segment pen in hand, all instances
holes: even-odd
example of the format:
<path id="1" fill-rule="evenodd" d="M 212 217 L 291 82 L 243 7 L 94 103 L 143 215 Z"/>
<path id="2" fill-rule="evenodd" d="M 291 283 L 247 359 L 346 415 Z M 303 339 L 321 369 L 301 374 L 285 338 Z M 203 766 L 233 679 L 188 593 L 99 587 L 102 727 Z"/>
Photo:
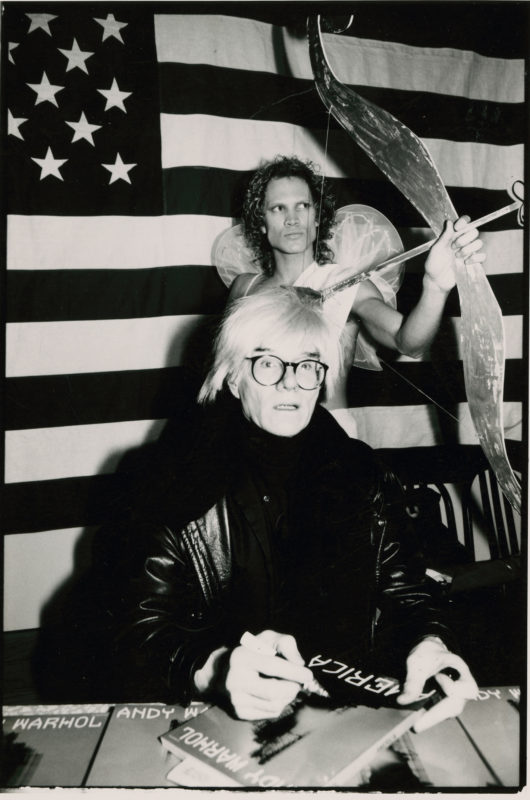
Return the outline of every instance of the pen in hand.
<path id="1" fill-rule="evenodd" d="M 253 652 L 264 655 L 281 657 L 277 652 L 275 648 L 247 631 L 242 636 L 239 643 L 244 647 Z M 313 694 L 328 698 L 329 694 L 318 682 L 315 678 L 305 682 L 302 688 L 306 693 Z"/>

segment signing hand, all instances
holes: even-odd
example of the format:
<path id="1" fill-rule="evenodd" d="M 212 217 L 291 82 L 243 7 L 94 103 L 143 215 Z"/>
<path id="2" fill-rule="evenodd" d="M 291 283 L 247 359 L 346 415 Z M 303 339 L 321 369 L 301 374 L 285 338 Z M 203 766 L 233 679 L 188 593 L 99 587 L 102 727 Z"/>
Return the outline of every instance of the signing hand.
<path id="1" fill-rule="evenodd" d="M 405 705 L 415 702 L 419 699 L 428 678 L 434 677 L 442 689 L 446 696 L 420 717 L 414 726 L 416 732 L 422 731 L 449 717 L 458 716 L 463 710 L 467 699 L 476 699 L 479 689 L 467 665 L 463 659 L 447 649 L 443 642 L 435 637 L 428 637 L 419 643 L 410 653 L 407 659 L 407 674 L 402 693 L 397 698 L 398 703 Z M 459 674 L 455 680 L 442 671 L 449 668 Z"/>
<path id="2" fill-rule="evenodd" d="M 465 264 L 469 264 L 483 262 L 486 258 L 486 253 L 480 252 L 483 245 L 476 228 L 467 228 L 470 221 L 470 216 L 461 216 L 453 223 L 447 220 L 443 232 L 431 249 L 425 265 L 425 274 L 424 283 L 428 284 L 430 282 L 442 291 L 449 292 L 456 283 L 454 258 L 462 259 Z"/>
<path id="3" fill-rule="evenodd" d="M 278 717 L 287 705 L 293 701 L 303 685 L 313 678 L 311 671 L 305 667 L 294 637 L 272 631 L 264 631 L 254 638 L 259 646 L 252 649 L 246 646 L 238 646 L 231 653 L 228 670 L 225 681 L 225 688 L 237 717 L 241 719 L 252 720 Z"/>

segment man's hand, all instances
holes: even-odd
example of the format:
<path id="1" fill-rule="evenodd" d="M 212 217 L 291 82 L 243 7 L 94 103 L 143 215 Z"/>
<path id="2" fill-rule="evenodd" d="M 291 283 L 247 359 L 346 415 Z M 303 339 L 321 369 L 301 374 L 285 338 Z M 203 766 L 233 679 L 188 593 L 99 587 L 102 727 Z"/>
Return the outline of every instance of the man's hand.
<path id="1" fill-rule="evenodd" d="M 454 258 L 462 259 L 465 264 L 483 262 L 486 258 L 486 254 L 480 251 L 483 245 L 476 228 L 466 229 L 470 221 L 470 216 L 461 216 L 453 223 L 447 220 L 443 232 L 431 249 L 425 265 L 424 285 L 434 284 L 440 291 L 449 292 L 456 283 Z"/>
<path id="2" fill-rule="evenodd" d="M 417 701 L 423 692 L 425 683 L 430 677 L 434 677 L 446 696 L 433 707 L 420 716 L 414 727 L 415 732 L 420 732 L 429 728 L 446 718 L 457 716 L 463 711 L 466 701 L 477 697 L 479 689 L 467 665 L 463 659 L 448 650 L 441 640 L 436 637 L 427 637 L 411 651 L 407 659 L 407 674 L 402 693 L 396 698 L 399 704 L 406 705 Z M 454 679 L 443 671 L 449 669 L 459 676 Z"/>
<path id="3" fill-rule="evenodd" d="M 303 685 L 313 678 L 311 671 L 305 667 L 294 637 L 272 631 L 264 631 L 254 638 L 255 647 L 242 646 L 236 647 L 230 655 L 228 671 L 225 680 L 225 688 L 236 715 L 241 719 L 252 720 L 278 717 L 287 705 L 293 701 Z"/>

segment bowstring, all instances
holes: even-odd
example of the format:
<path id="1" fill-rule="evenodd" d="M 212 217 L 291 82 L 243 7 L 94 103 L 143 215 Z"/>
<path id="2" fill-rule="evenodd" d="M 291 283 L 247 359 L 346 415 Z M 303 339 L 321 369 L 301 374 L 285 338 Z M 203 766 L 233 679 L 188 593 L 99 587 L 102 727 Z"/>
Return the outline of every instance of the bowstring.
<path id="1" fill-rule="evenodd" d="M 395 369 L 387 362 L 378 355 L 380 362 L 411 386 L 430 401 L 451 418 L 458 423 L 461 421 L 432 397 L 413 382 L 408 379 L 397 370 Z"/>
<path id="2" fill-rule="evenodd" d="M 395 369 L 387 362 L 379 356 L 378 356 L 381 363 L 405 382 L 411 386 L 453 420 L 458 423 L 461 421 L 426 392 Z M 323 172 L 321 177 L 318 221 L 315 253 L 318 252 L 318 247 L 320 239 L 320 225 L 322 210 L 322 201 L 324 189 L 325 177 Z M 329 107 L 327 110 L 327 117 L 326 132 L 324 150 L 324 164 L 327 160 L 330 128 L 331 110 Z"/>

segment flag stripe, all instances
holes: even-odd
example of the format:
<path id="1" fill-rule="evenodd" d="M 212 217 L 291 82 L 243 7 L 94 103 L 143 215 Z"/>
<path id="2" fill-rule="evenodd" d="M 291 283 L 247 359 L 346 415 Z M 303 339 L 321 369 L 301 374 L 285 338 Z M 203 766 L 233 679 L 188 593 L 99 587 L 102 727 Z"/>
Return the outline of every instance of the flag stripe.
<path id="1" fill-rule="evenodd" d="M 86 425 L 134 420 L 154 420 L 174 416 L 178 417 L 195 396 L 201 383 L 199 374 L 183 368 L 175 367 L 162 369 L 63 375 L 51 375 L 11 378 L 5 382 L 5 427 L 7 431 L 56 426 Z M 385 366 L 381 372 L 353 369 L 348 379 L 348 400 L 351 407 L 382 405 L 410 405 L 421 399 L 416 385 L 440 403 L 464 402 L 465 394 L 461 361 L 437 361 L 435 362 L 394 361 L 391 366 L 398 372 L 398 376 Z M 505 366 L 504 399 L 511 402 L 520 401 L 525 397 L 524 373 L 520 360 L 508 359 Z"/>
<path id="2" fill-rule="evenodd" d="M 489 57 L 512 59 L 519 57 L 526 58 L 528 50 L 527 30 L 528 12 L 521 3 L 518 8 L 513 5 L 508 16 L 502 3 L 488 6 L 486 15 L 476 4 L 460 3 L 458 14 L 449 14 L 446 4 L 428 3 L 427 9 L 419 7 L 412 9 L 408 6 L 407 13 L 403 13 L 403 5 L 390 3 L 385 5 L 383 14 L 375 14 L 368 6 L 366 13 L 356 13 L 351 27 L 344 34 L 365 38 L 402 43 L 423 48 L 450 48 L 455 52 L 459 50 L 472 51 Z M 412 20 L 410 14 L 417 10 Z"/>
<path id="3" fill-rule="evenodd" d="M 485 274 L 490 278 L 498 274 L 522 273 L 524 261 L 524 231 L 520 228 L 513 230 L 498 231 L 490 232 L 481 227 L 481 238 L 484 244 L 484 250 L 487 254 L 487 260 L 484 265 Z M 404 245 L 404 249 L 408 250 L 424 241 L 434 239 L 432 230 L 411 228 L 405 229 L 398 229 Z M 416 272 L 423 275 L 425 255 L 407 262 L 406 271 L 412 273 Z M 514 224 L 515 212 L 505 218 Z M 503 204 L 508 204 L 510 198 L 506 196 Z"/>
<path id="4" fill-rule="evenodd" d="M 69 580 L 76 566 L 78 550 L 76 546 L 81 540 L 86 547 L 86 531 L 80 528 L 41 531 L 28 535 L 15 535 L 6 537 L 4 547 L 4 630 L 27 629 L 38 628 L 41 623 L 40 608 L 46 604 L 58 585 L 63 585 Z M 28 587 L 31 587 L 31 597 L 35 602 L 28 602 Z M 43 569 L 43 564 L 53 565 L 53 569 Z M 20 564 L 24 564 L 23 579 L 20 570 Z M 11 621 L 16 618 L 20 623 L 15 626 Z"/>
<path id="5" fill-rule="evenodd" d="M 211 264 L 213 243 L 232 223 L 232 217 L 195 216 L 189 215 L 131 219 L 122 217 L 102 218 L 50 217 L 9 215 L 8 220 L 7 270 L 45 270 L 134 269 Z M 517 225 L 515 213 L 511 213 L 482 229 L 481 235 L 489 256 L 485 266 L 487 274 L 523 271 L 523 232 Z M 404 228 L 394 221 L 407 250 L 433 236 L 432 230 L 424 228 Z M 475 218 L 505 205 L 511 201 L 507 194 L 496 193 L 486 206 L 481 205 Z M 121 242 L 118 261 L 116 257 L 116 240 Z M 157 249 L 158 242 L 164 242 L 164 253 Z M 83 247 L 74 247 L 77 241 L 83 241 Z M 414 262 L 409 262 L 407 269 L 411 269 Z M 392 209 L 387 209 L 393 220 Z M 424 261 L 421 257 L 421 269 Z"/>
<path id="6" fill-rule="evenodd" d="M 348 84 L 380 86 L 405 90 L 432 91 L 435 73 L 437 93 L 504 102 L 522 102 L 524 98 L 524 82 L 521 75 L 522 61 L 491 58 L 460 50 L 427 48 L 324 33 L 324 43 L 330 63 L 340 80 Z M 159 62 L 182 62 L 191 65 L 202 64 L 258 72 L 289 74 L 311 80 L 312 74 L 304 28 L 291 35 L 289 31 L 263 23 L 220 16 L 156 15 L 155 20 L 155 38 Z M 284 60 L 279 60 L 276 54 L 280 41 L 286 52 Z"/>
<path id="7" fill-rule="evenodd" d="M 328 125 L 327 112 L 320 102 L 312 81 L 262 72 L 257 75 L 246 70 L 226 69 L 200 64 L 165 63 L 160 65 L 161 109 L 163 115 L 206 115 L 244 120 L 265 120 L 282 123 L 294 123 L 318 130 L 325 130 Z M 357 81 L 350 87 L 364 98 L 393 114 L 422 138 L 436 137 L 458 142 L 472 141 L 496 145 L 511 145 L 523 142 L 525 134 L 520 102 L 508 102 L 509 95 L 501 96 L 497 102 L 487 99 L 475 100 L 459 96 L 440 94 L 424 91 L 411 91 L 409 86 L 403 90 L 361 84 Z M 329 122 L 331 131 L 343 130 L 333 118 Z"/>
<path id="8" fill-rule="evenodd" d="M 6 484 L 3 493 L 3 511 L 0 521 L 3 531 L 9 533 L 18 533 L 50 530 L 103 524 L 109 517 L 109 511 L 120 496 L 123 485 L 122 475 L 111 474 L 43 482 Z"/>
<path id="9" fill-rule="evenodd" d="M 177 265 L 207 265 L 211 263 L 211 250 L 216 237 L 231 225 L 231 217 L 202 215 L 198 217 L 191 215 L 138 218 L 118 216 L 104 217 L 68 217 L 9 215 L 7 223 L 7 257 L 8 269 L 97 269 L 166 267 Z"/>
<path id="10" fill-rule="evenodd" d="M 171 229 L 169 220 L 174 215 L 202 215 L 230 218 L 240 215 L 243 195 L 251 170 L 239 171 L 203 166 L 166 167 L 162 177 L 168 217 L 135 215 L 136 207 L 127 218 L 118 205 L 114 216 L 97 217 L 98 199 L 96 195 L 76 196 L 68 206 L 64 205 L 65 196 L 60 192 L 44 196 L 39 206 L 34 208 L 35 234 L 40 233 L 41 220 L 48 221 L 43 246 L 56 248 L 59 258 L 73 258 L 66 248 L 72 244 L 68 239 L 58 241 L 51 238 L 55 228 L 60 228 L 67 216 L 75 217 L 80 228 L 79 235 L 96 225 L 104 238 L 110 239 L 111 233 L 130 232 L 131 242 L 115 242 L 109 251 L 95 243 L 88 243 L 89 249 L 94 248 L 99 256 L 98 262 L 89 265 L 85 256 L 85 266 L 101 267 L 117 258 L 122 263 L 131 250 L 132 266 L 166 266 L 176 262 L 173 256 L 168 264 L 167 247 L 177 246 L 176 231 Z M 363 202 L 378 208 L 398 226 L 421 226 L 423 219 L 396 188 L 386 183 L 373 167 L 367 164 L 367 170 L 371 170 L 372 178 L 330 178 L 330 185 L 339 205 Z M 473 219 L 507 205 L 506 192 L 523 173 L 523 164 L 518 165 L 514 159 L 507 167 L 505 186 L 494 189 L 475 188 L 448 184 L 446 188 L 457 210 L 471 214 Z M 8 222 L 8 231 L 17 232 L 24 216 L 14 200 Z M 367 159 L 353 147 L 347 155 L 353 171 Z M 505 230 L 516 226 L 503 217 L 490 225 L 489 230 Z M 264 151 L 275 155 L 281 152 L 277 140 L 263 142 Z M 293 145 L 284 152 L 306 158 L 305 150 L 296 146 L 293 138 Z M 187 256 L 183 263 L 208 263 L 210 259 Z M 238 139 L 241 161 L 249 143 Z M 33 253 L 31 243 L 24 245 L 32 251 L 32 260 L 41 258 L 37 250 Z M 11 242 L 10 248 L 23 249 L 24 243 Z M 318 135 L 323 145 L 325 136 L 324 129 Z M 330 149 L 327 158 L 334 159 L 336 154 Z M 499 158 L 503 148 L 498 148 L 494 158 Z M 438 167 L 444 173 L 444 162 Z M 483 158 L 484 170 L 489 166 Z M 146 237 L 158 237 L 154 242 Z M 114 219 L 118 228 L 112 228 Z M 253 165 L 258 166 L 259 158 Z"/>
<path id="11" fill-rule="evenodd" d="M 239 172 L 214 168 L 173 167 L 164 170 L 164 182 L 168 208 L 171 214 L 201 214 L 201 212 L 223 217 L 240 216 L 243 195 L 250 173 L 246 171 Z M 339 206 L 355 203 L 364 203 L 375 207 L 391 219 L 396 227 L 421 226 L 422 218 L 397 189 L 382 180 L 358 179 L 354 180 L 331 178 L 329 184 Z M 462 213 L 468 213 L 474 219 L 503 207 L 511 200 L 505 192 L 520 175 L 520 171 L 511 176 L 504 191 L 452 186 L 446 187 L 456 208 Z M 504 216 L 489 224 L 489 230 L 507 230 L 518 225 L 514 219 Z M 304 159 L 304 151 L 298 151 L 297 155 Z"/>
<path id="12" fill-rule="evenodd" d="M 5 435 L 5 446 L 6 462 L 5 479 L 6 483 L 29 481 L 54 480 L 77 476 L 87 476 L 114 472 L 121 458 L 126 451 L 158 438 L 163 426 L 162 421 L 135 420 L 129 422 L 33 429 L 22 431 L 7 431 Z"/>
<path id="13" fill-rule="evenodd" d="M 226 302 L 228 291 L 213 267 L 181 266 L 175 267 L 128 270 L 105 270 L 103 276 L 99 270 L 71 270 L 9 271 L 7 275 L 8 322 L 30 322 L 64 320 L 110 319 L 178 315 L 212 314 L 221 312 Z"/>
<path id="14" fill-rule="evenodd" d="M 351 370 L 348 377 L 347 394 L 349 408 L 394 405 L 411 405 L 415 402 L 425 402 L 425 398 L 420 394 L 420 390 L 445 407 L 453 403 L 463 403 L 466 399 L 462 361 L 447 361 L 442 358 L 433 362 L 393 361 L 383 365 L 382 371 L 372 372 L 357 368 Z M 504 400 L 512 402 L 524 399 L 524 388 L 520 362 L 516 359 L 507 359 L 505 366 Z"/>
<path id="15" fill-rule="evenodd" d="M 442 410 L 431 404 L 420 404 L 416 402 L 412 405 L 393 408 L 390 427 L 388 416 L 388 406 L 375 406 L 356 409 L 353 414 L 360 439 L 365 439 L 367 431 L 374 449 L 389 448 L 430 447 L 443 441 L 449 444 L 456 440 L 462 445 L 478 444 L 478 437 L 469 412 L 468 404 L 454 404 L 448 409 Z M 521 439 L 523 422 L 521 404 L 503 403 L 503 420 L 506 438 Z M 415 481 L 425 481 L 423 473 L 418 470 Z"/>
<path id="16" fill-rule="evenodd" d="M 33 272 L 27 271 L 10 271 L 7 276 L 8 322 L 12 323 L 134 318 L 178 315 L 219 314 L 226 303 L 228 291 L 212 267 L 179 267 L 144 270 L 106 270 L 104 276 L 105 294 L 101 293 L 102 277 L 99 270 L 83 270 L 73 271 L 54 270 Z M 521 315 L 527 310 L 524 295 L 524 278 L 521 273 L 489 276 L 490 284 L 504 314 Z M 422 285 L 422 274 L 406 273 L 398 297 L 398 309 L 407 314 L 419 298 Z M 456 289 L 451 293 L 446 308 L 447 315 L 458 316 L 460 312 Z"/>
<path id="17" fill-rule="evenodd" d="M 475 4 L 460 4 L 458 15 L 448 15 L 444 4 L 429 4 L 427 13 L 418 6 L 414 9 L 407 8 L 407 13 L 403 13 L 401 5 L 392 3 L 384 5 L 384 14 L 374 14 L 368 5 L 366 13 L 360 13 L 357 8 L 351 25 L 342 35 L 385 41 L 391 41 L 422 48 L 450 48 L 454 50 L 471 50 L 488 57 L 512 59 L 526 57 L 528 48 L 526 36 L 528 17 L 523 3 L 516 7 L 513 3 L 508 16 L 505 4 L 489 4 L 487 15 L 478 13 Z M 253 3 L 245 8 L 245 18 L 279 26 L 286 26 L 304 37 L 307 9 L 301 14 L 297 4 L 263 4 Z M 227 5 L 223 10 L 223 16 L 240 18 L 242 12 Z M 338 7 L 329 5 L 334 17 Z M 339 8 L 343 21 L 349 17 Z"/>
<path id="18" fill-rule="evenodd" d="M 8 377 L 16 376 L 109 371 L 125 369 L 150 369 L 176 365 L 185 361 L 185 352 L 196 344 L 194 338 L 210 319 L 205 315 L 181 315 L 138 319 L 109 319 L 92 321 L 17 323 L 11 323 L 6 326 L 6 373 Z"/>
<path id="19" fill-rule="evenodd" d="M 488 276 L 489 283 L 504 316 L 525 315 L 527 308 L 525 293 L 526 280 L 521 272 L 515 274 L 493 275 Z M 422 287 L 423 273 L 423 264 L 422 272 L 405 274 L 402 285 L 397 296 L 397 308 L 401 313 L 408 314 L 419 299 Z M 457 289 L 453 289 L 448 298 L 445 309 L 445 315 L 455 317 L 460 315 L 460 307 Z"/>
<path id="20" fill-rule="evenodd" d="M 185 167 L 196 164 L 206 167 L 248 171 L 254 169 L 261 159 L 270 159 L 279 153 L 301 153 L 319 164 L 325 177 L 370 180 L 378 172 L 369 158 L 352 145 L 352 138 L 343 130 L 331 131 L 328 137 L 324 126 L 319 132 L 288 123 L 225 118 L 196 114 L 185 116 L 177 114 L 161 114 L 162 168 Z M 500 148 L 495 145 L 472 142 L 449 142 L 439 138 L 422 140 L 439 169 L 444 184 L 454 187 L 468 187 L 473 185 L 476 173 L 484 175 L 481 189 L 506 189 L 506 175 L 517 175 L 523 162 L 523 144 Z"/>
<path id="21" fill-rule="evenodd" d="M 179 413 L 185 405 L 198 392 L 198 378 L 192 373 L 180 367 L 161 369 L 63 375 L 50 375 L 10 378 L 5 381 L 5 426 L 7 430 L 53 426 L 94 424 L 138 419 L 143 420 L 165 418 Z"/>
<path id="22" fill-rule="evenodd" d="M 55 374 L 162 368 L 186 363 L 186 355 L 199 345 L 201 330 L 207 330 L 211 319 L 205 315 L 181 315 L 138 319 L 20 323 L 11 323 L 6 326 L 6 373 L 8 377 Z M 522 319 L 509 316 L 504 319 L 507 358 L 522 358 Z M 459 358 L 459 318 L 446 318 L 444 325 L 448 346 L 455 358 Z"/>

